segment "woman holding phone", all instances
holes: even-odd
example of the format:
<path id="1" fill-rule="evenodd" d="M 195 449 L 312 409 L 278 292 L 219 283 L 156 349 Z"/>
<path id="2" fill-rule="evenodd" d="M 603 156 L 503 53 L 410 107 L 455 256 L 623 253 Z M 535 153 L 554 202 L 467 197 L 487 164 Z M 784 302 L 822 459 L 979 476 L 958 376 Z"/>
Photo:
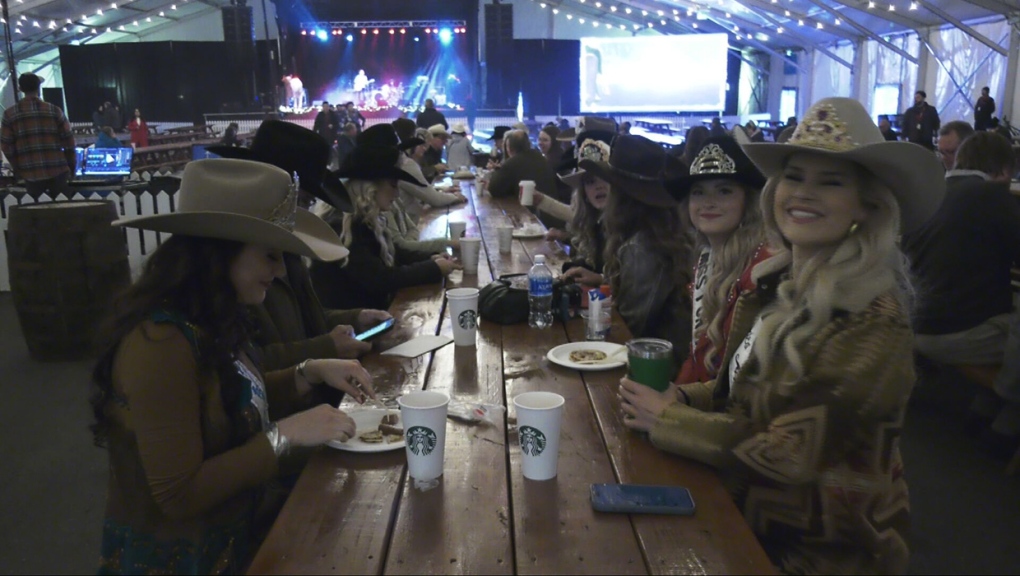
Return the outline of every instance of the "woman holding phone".
<path id="1" fill-rule="evenodd" d="M 682 385 L 679 394 L 660 393 L 624 379 L 620 388 L 626 422 L 633 429 L 647 431 L 655 446 L 717 467 L 769 556 L 781 571 L 803 573 L 904 573 L 908 564 L 909 501 L 897 442 L 914 380 L 912 332 L 909 325 L 910 289 L 896 237 L 924 223 L 936 210 L 945 192 L 943 173 L 934 154 L 905 142 L 887 142 L 859 102 L 844 98 L 828 98 L 814 104 L 787 144 L 746 144 L 743 150 L 768 178 L 761 200 L 764 226 L 778 253 L 754 268 L 757 290 L 738 299 L 719 377 L 709 382 Z"/>
<path id="2" fill-rule="evenodd" d="M 354 360 L 313 360 L 279 371 L 262 373 L 252 340 L 252 328 L 246 307 L 260 303 L 273 280 L 284 273 L 282 255 L 286 251 L 317 259 L 338 260 L 347 254 L 330 227 L 297 205 L 297 186 L 286 172 L 268 164 L 231 159 L 193 161 L 184 170 L 175 213 L 118 220 L 114 224 L 173 234 L 150 256 L 139 279 L 117 299 L 99 339 L 101 357 L 93 372 L 94 393 L 91 402 L 96 421 L 92 428 L 97 443 L 110 449 L 110 474 L 99 573 L 160 572 L 194 574 L 242 572 L 257 546 L 256 536 L 273 520 L 265 508 L 270 487 L 291 447 L 316 447 L 332 440 L 345 441 L 357 429 L 351 417 L 329 405 L 310 407 L 313 388 L 321 383 L 343 391 L 360 401 L 374 395 L 369 374 Z"/>

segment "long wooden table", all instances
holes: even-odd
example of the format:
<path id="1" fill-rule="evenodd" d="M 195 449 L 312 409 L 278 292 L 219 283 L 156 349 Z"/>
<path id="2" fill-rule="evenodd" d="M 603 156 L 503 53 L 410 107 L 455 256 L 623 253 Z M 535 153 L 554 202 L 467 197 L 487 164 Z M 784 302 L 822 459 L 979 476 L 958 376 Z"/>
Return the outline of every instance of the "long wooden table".
<path id="1" fill-rule="evenodd" d="M 550 573 L 771 573 L 775 571 L 713 470 L 657 450 L 641 435 L 624 428 L 616 391 L 623 369 L 583 373 L 553 365 L 544 357 L 551 347 L 585 338 L 581 318 L 543 330 L 481 322 L 476 348 L 448 346 L 412 360 L 371 354 L 362 362 L 373 375 L 377 392 L 388 401 L 401 392 L 425 388 L 449 394 L 453 402 L 497 404 L 508 408 L 513 418 L 512 397 L 529 390 L 553 391 L 566 397 L 557 478 L 542 483 L 523 479 L 516 430 L 502 417 L 498 426 L 447 421 L 444 474 L 438 487 L 421 492 L 407 477 L 404 450 L 370 454 L 324 449 L 311 458 L 251 566 L 250 573 L 370 573 L 374 574 L 465 573 L 525 574 Z M 461 186 L 470 203 L 454 210 L 434 210 L 423 217 L 424 234 L 442 234 L 449 220 L 467 221 L 467 235 L 482 235 L 483 245 L 477 276 L 454 272 L 443 286 L 421 286 L 401 291 L 390 310 L 399 324 L 376 345 L 383 350 L 418 334 L 452 334 L 443 296 L 444 288 L 483 285 L 502 274 L 528 271 L 536 254 L 544 254 L 555 272 L 567 256 L 557 244 L 540 239 L 515 240 L 510 254 L 499 254 L 496 227 L 509 219 L 538 222 L 513 199 L 493 199 L 465 181 Z M 598 481 L 683 485 L 691 490 L 699 510 L 691 517 L 594 513 L 589 502 L 589 485 Z M 609 340 L 623 343 L 631 337 L 619 316 L 614 318 Z"/>

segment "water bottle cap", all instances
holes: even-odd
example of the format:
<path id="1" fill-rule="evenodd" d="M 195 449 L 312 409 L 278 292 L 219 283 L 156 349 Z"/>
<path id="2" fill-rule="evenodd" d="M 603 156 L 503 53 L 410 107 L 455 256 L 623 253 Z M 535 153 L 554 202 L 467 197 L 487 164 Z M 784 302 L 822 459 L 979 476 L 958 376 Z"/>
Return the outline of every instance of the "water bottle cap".
<path id="1" fill-rule="evenodd" d="M 545 263 L 545 255 L 539 254 L 534 257 L 535 264 L 541 264 Z"/>

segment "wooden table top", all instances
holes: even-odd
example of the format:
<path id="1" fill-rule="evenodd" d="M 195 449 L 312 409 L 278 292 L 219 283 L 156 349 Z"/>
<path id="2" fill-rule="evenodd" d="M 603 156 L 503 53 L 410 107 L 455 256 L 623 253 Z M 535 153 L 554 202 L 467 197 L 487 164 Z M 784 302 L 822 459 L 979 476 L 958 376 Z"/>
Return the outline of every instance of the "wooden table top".
<path id="1" fill-rule="evenodd" d="M 421 491 L 407 480 L 404 450 L 368 454 L 322 449 L 309 461 L 251 566 L 250 573 L 361 573 L 384 574 L 481 573 L 512 574 L 559 573 L 774 573 L 774 569 L 712 469 L 655 449 L 646 438 L 624 428 L 616 391 L 623 369 L 586 373 L 553 365 L 544 356 L 555 345 L 585 339 L 581 318 L 543 330 L 480 322 L 476 348 L 447 346 L 412 360 L 371 354 L 361 361 L 373 375 L 377 393 L 388 402 L 401 392 L 425 388 L 450 394 L 452 402 L 494 404 L 508 408 L 513 418 L 513 396 L 531 390 L 553 391 L 565 397 L 557 478 L 542 483 L 523 479 L 515 427 L 501 417 L 499 425 L 447 422 L 444 474 L 437 488 Z M 453 272 L 444 285 L 421 286 L 401 291 L 390 310 L 399 323 L 378 341 L 376 350 L 386 349 L 419 334 L 452 334 L 443 296 L 444 288 L 484 285 L 499 275 L 528 271 L 536 254 L 544 254 L 555 273 L 568 257 L 558 244 L 540 239 L 515 239 L 510 254 L 499 254 L 496 227 L 509 220 L 538 223 L 514 198 L 495 199 L 477 190 L 472 181 L 460 182 L 469 204 L 424 214 L 422 237 L 441 236 L 450 220 L 467 222 L 467 236 L 482 236 L 482 255 L 477 276 Z M 596 513 L 589 503 L 589 484 L 622 482 L 681 485 L 690 489 L 699 510 L 691 517 Z M 631 337 L 621 319 L 615 315 L 609 340 L 622 343 Z"/>

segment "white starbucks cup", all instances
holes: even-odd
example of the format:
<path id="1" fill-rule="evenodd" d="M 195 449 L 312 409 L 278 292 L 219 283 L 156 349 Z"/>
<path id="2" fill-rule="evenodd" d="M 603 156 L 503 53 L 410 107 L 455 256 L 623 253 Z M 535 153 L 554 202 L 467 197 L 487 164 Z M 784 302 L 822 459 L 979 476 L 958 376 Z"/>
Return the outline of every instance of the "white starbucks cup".
<path id="1" fill-rule="evenodd" d="M 534 202 L 534 194 L 536 187 L 536 182 L 528 180 L 524 180 L 519 183 L 520 195 L 520 202 L 522 206 L 532 206 Z"/>
<path id="2" fill-rule="evenodd" d="M 457 288 L 446 291 L 448 305 L 453 331 L 455 346 L 476 346 L 478 311 L 479 288 Z"/>
<path id="3" fill-rule="evenodd" d="M 561 395 L 549 392 L 527 392 L 514 397 L 513 402 L 516 410 L 518 434 L 521 453 L 521 466 L 524 478 L 532 480 L 548 480 L 556 477 L 557 473 L 559 440 L 563 409 L 565 400 Z"/>
<path id="4" fill-rule="evenodd" d="M 466 229 L 466 222 L 454 222 L 452 221 L 448 223 L 450 234 L 450 238 L 453 239 L 461 238 L 464 234 Z"/>
<path id="5" fill-rule="evenodd" d="M 397 399 L 400 407 L 406 445 L 405 449 L 408 465 L 408 473 L 414 480 L 425 481 L 437 479 L 443 474 L 447 410 L 450 399 L 446 394 L 428 391 L 416 391 L 405 394 Z"/>
<path id="6" fill-rule="evenodd" d="M 460 239 L 460 255 L 463 266 L 464 274 L 475 275 L 478 273 L 478 268 L 481 240 L 479 237 L 465 237 Z"/>

